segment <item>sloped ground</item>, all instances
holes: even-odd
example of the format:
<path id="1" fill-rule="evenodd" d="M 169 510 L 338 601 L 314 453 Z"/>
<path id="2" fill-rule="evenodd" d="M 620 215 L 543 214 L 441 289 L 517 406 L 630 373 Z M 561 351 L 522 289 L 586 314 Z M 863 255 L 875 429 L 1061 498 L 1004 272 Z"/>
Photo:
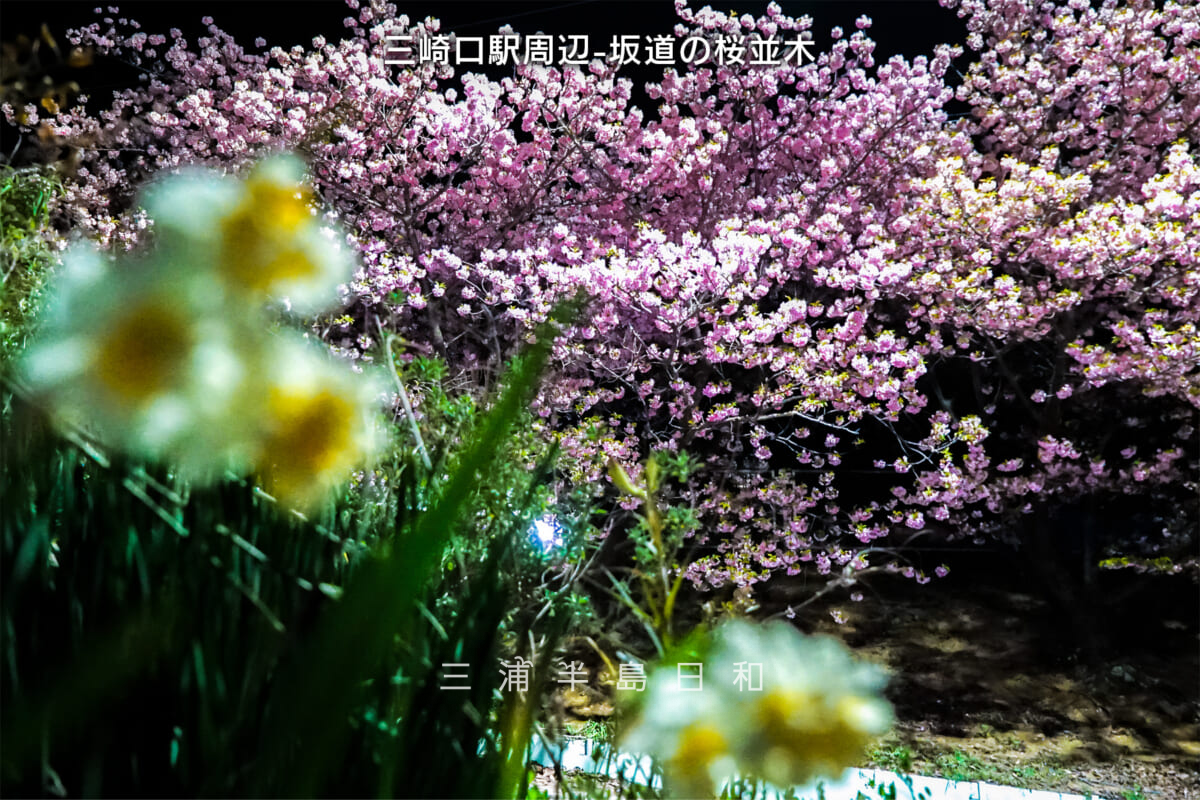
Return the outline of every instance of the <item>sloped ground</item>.
<path id="1" fill-rule="evenodd" d="M 1156 578 L 1120 608 L 1099 616 L 1098 633 L 1102 644 L 1096 659 L 1088 664 L 1072 645 L 1076 638 L 1056 610 L 1036 593 L 1037 587 L 1012 576 L 997 587 L 996 575 L 967 571 L 926 587 L 891 579 L 872 583 L 861 602 L 832 601 L 805 615 L 809 631 L 839 636 L 861 656 L 886 665 L 893 675 L 888 694 L 898 713 L 899 725 L 873 752 L 871 765 L 931 775 L 1111 797 L 1200 798 L 1200 593 L 1188 579 Z M 839 626 L 831 614 L 839 610 L 846 620 Z"/>
<path id="2" fill-rule="evenodd" d="M 863 600 L 831 595 L 801 609 L 795 623 L 806 632 L 840 637 L 861 657 L 883 664 L 892 675 L 887 693 L 896 708 L 898 723 L 863 765 L 904 772 L 1128 800 L 1200 798 L 1200 588 L 1188 578 L 1106 574 L 1106 598 L 1129 596 L 1109 609 L 1095 609 L 1097 654 L 1089 663 L 1076 644 L 1081 640 L 1035 579 L 1021 575 L 1018 564 L 995 552 L 956 555 L 950 576 L 924 586 L 894 576 L 876 576 L 856 588 Z M 595 679 L 591 685 L 555 695 L 568 732 L 602 737 L 614 707 L 598 659 L 584 647 L 577 652 Z M 740 603 L 758 606 L 755 616 L 779 613 L 811 596 L 813 588 L 796 579 L 773 581 Z M 632 640 L 633 628 L 618 638 Z"/>

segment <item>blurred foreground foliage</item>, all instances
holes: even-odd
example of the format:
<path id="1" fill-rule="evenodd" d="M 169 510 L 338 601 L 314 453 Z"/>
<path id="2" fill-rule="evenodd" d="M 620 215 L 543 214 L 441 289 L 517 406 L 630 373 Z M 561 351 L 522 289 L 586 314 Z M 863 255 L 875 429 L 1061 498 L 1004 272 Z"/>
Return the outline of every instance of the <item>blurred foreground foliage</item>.
<path id="1" fill-rule="evenodd" d="M 22 345 L 41 298 L 46 276 L 56 259 L 54 251 L 47 237 L 48 208 L 51 200 L 61 192 L 61 181 L 50 167 L 29 167 L 18 169 L 6 165 L 0 167 L 0 319 L 0 360 L 6 361 L 14 356 Z"/>
<path id="2" fill-rule="evenodd" d="M 54 434 L 40 410 L 28 402 L 18 383 L 6 377 L 1 402 L 0 574 L 3 581 L 3 791 L 8 795 L 525 796 L 525 752 L 555 643 L 571 619 L 568 579 L 545 582 L 546 559 L 524 538 L 531 518 L 543 512 L 554 452 L 529 452 L 514 433 L 542 369 L 553 333 L 550 329 L 514 365 L 494 402 L 457 408 L 457 433 L 436 443 L 428 468 L 412 447 L 399 447 L 351 486 L 335 504 L 312 519 L 284 510 L 248 482 L 234 478 L 194 491 L 165 468 L 128 462 L 107 453 L 83 431 Z M 499 659 L 520 654 L 536 665 L 529 693 L 500 692 Z M 444 662 L 470 662 L 470 691 L 441 691 Z"/>

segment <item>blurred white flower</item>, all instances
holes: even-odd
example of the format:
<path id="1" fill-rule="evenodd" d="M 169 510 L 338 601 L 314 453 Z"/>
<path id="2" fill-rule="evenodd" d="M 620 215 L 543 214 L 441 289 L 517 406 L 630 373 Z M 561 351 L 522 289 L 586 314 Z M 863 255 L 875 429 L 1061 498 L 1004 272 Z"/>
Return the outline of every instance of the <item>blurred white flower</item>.
<path id="1" fill-rule="evenodd" d="M 376 419 L 380 386 L 367 376 L 351 372 L 299 340 L 282 339 L 275 342 L 267 360 L 259 405 L 260 427 L 254 460 L 265 489 L 283 503 L 305 509 L 326 500 L 329 490 L 349 477 L 351 470 L 370 456 L 379 447 L 381 434 Z"/>
<path id="2" fill-rule="evenodd" d="M 165 258 L 184 260 L 195 258 L 194 248 L 206 249 L 218 275 L 234 294 L 253 299 L 285 299 L 300 312 L 317 311 L 336 301 L 335 287 L 351 279 L 355 263 L 350 253 L 341 247 L 332 231 L 324 227 L 312 206 L 313 192 L 304 182 L 304 163 L 291 155 L 278 155 L 260 162 L 243 182 L 191 169 L 161 182 L 147 192 L 142 204 L 156 221 Z"/>
<path id="3" fill-rule="evenodd" d="M 350 275 L 353 259 L 341 251 L 310 208 L 311 193 L 302 183 L 303 164 L 292 156 L 278 156 L 259 163 L 244 182 L 192 170 L 162 180 L 145 195 L 144 206 L 157 222 L 152 254 L 109 259 L 86 247 L 69 249 L 57 277 L 39 335 L 22 360 L 21 369 L 31 388 L 63 422 L 94 431 L 103 442 L 141 457 L 171 461 L 178 473 L 196 482 L 208 482 L 231 470 L 243 474 L 254 470 L 283 504 L 308 508 L 323 498 L 379 445 L 374 416 L 381 391 L 374 381 L 320 355 L 298 339 L 270 337 L 258 302 L 270 295 L 308 311 L 337 298 L 336 286 Z"/>
<path id="4" fill-rule="evenodd" d="M 738 775 L 763 779 L 780 788 L 806 783 L 819 776 L 835 776 L 858 759 L 872 739 L 886 732 L 892 723 L 892 708 L 879 694 L 886 680 L 880 668 L 856 661 L 837 640 L 804 636 L 782 620 L 760 625 L 737 620 L 718 628 L 711 652 L 704 662 L 702 692 L 680 691 L 676 667 L 660 667 L 652 673 L 639 717 L 623 739 L 623 747 L 656 757 L 662 762 L 670 789 L 679 796 L 714 796 L 715 788 Z"/>
<path id="5" fill-rule="evenodd" d="M 212 282 L 201 272 L 179 272 L 155 260 L 113 264 L 90 248 L 76 247 L 66 253 L 53 288 L 40 333 L 21 361 L 23 376 L 54 412 L 70 423 L 94 430 L 104 439 L 136 454 L 150 457 L 181 456 L 198 432 L 205 438 L 204 446 L 189 454 L 184 468 L 203 472 L 228 455 L 228 443 L 244 435 L 230 409 L 244 377 L 241 336 L 224 313 Z"/>

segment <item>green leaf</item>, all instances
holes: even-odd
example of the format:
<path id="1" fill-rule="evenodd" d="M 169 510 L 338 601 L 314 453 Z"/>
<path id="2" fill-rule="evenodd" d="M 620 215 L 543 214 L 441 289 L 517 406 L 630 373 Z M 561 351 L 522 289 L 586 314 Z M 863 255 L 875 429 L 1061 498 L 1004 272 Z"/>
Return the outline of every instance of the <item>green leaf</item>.
<path id="1" fill-rule="evenodd" d="M 416 518 L 411 531 L 399 535 L 389 554 L 365 564 L 348 584 L 341 599 L 320 621 L 317 631 L 290 670 L 280 676 L 275 697 L 269 706 L 258 795 L 317 796 L 342 754 L 348 731 L 346 722 L 363 681 L 371 678 L 395 636 L 417 618 L 415 602 L 439 567 L 445 543 L 475 492 L 488 478 L 512 426 L 526 406 L 547 359 L 555 331 L 549 323 L 538 330 L 535 343 L 513 367 L 502 394 L 473 437 L 434 508 Z"/>

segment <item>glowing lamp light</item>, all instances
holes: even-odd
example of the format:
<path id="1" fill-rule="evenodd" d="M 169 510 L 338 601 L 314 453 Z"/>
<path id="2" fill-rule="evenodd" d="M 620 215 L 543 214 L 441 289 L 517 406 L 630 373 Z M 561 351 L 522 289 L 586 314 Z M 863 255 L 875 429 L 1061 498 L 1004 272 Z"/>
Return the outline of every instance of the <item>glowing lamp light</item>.
<path id="1" fill-rule="evenodd" d="M 549 551 L 563 545 L 562 530 L 558 525 L 553 515 L 549 515 L 534 521 L 530 533 L 532 540 L 544 551 Z"/>

